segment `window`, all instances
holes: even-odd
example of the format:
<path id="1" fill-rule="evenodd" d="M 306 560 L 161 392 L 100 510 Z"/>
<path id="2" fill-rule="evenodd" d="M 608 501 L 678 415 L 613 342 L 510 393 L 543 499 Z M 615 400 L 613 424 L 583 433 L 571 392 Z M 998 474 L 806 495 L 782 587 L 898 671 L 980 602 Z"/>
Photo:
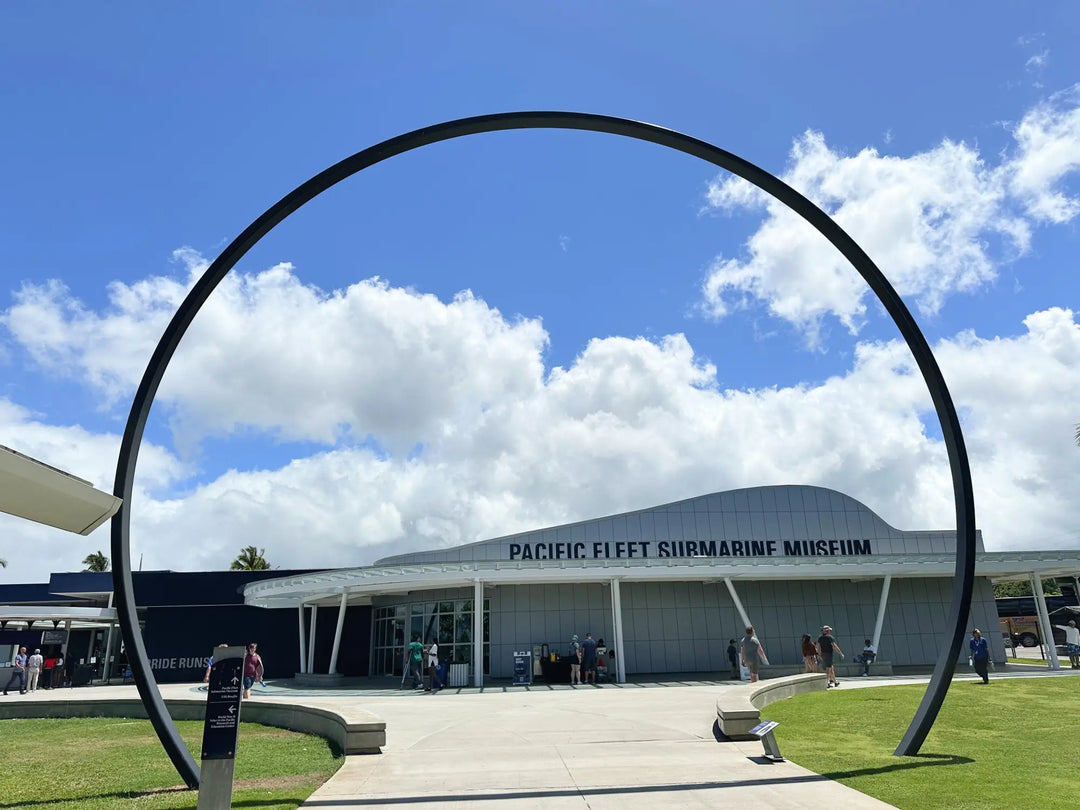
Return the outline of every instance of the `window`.
<path id="1" fill-rule="evenodd" d="M 371 674 L 379 675 L 402 676 L 406 646 L 414 634 L 420 636 L 422 642 L 426 644 L 433 640 L 438 642 L 440 662 L 472 664 L 473 599 L 451 601 L 420 602 L 377 608 L 373 611 L 372 654 Z M 484 599 L 483 629 L 484 673 L 489 673 L 489 600 Z"/>

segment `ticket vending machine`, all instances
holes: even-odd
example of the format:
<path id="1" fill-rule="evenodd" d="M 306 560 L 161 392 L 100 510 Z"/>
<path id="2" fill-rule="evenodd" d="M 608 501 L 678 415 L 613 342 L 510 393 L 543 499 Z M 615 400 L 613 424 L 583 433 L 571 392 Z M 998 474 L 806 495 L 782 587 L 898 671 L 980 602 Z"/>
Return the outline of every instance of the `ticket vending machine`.
<path id="1" fill-rule="evenodd" d="M 513 651 L 513 685 L 531 685 L 533 676 L 532 655 L 532 650 Z"/>

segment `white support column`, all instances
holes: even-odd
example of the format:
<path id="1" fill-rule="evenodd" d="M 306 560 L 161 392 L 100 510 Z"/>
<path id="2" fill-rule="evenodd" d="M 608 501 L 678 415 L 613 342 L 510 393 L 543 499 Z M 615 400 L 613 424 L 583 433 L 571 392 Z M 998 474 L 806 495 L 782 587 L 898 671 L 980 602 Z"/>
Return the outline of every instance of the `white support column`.
<path id="1" fill-rule="evenodd" d="M 620 579 L 614 578 L 611 582 L 611 589 L 614 637 L 614 646 L 616 657 L 616 678 L 618 683 L 626 683 L 626 672 L 624 643 L 621 610 L 621 598 Z"/>
<path id="2" fill-rule="evenodd" d="M 744 623 L 744 627 L 753 625 L 749 618 L 735 590 L 733 583 L 729 577 L 725 577 L 724 581 L 735 606 Z"/>
<path id="3" fill-rule="evenodd" d="M 880 636 L 882 631 L 885 611 L 891 583 L 891 575 L 885 575 L 883 582 L 872 640 L 875 651 L 879 649 Z"/>
<path id="4" fill-rule="evenodd" d="M 1048 611 L 1043 593 L 1041 578 L 1034 573 L 1029 576 L 1038 611 L 1042 638 L 1046 648 L 1047 659 L 1050 669 L 1060 670 L 1060 663 L 1056 651 L 1053 634 L 1053 630 L 1049 618 Z"/>
<path id="5" fill-rule="evenodd" d="M 110 684 L 110 660 L 114 629 L 116 623 L 114 619 L 109 625 L 104 655 L 103 679 Z M 108 602 L 108 607 L 112 609 L 114 602 L 114 593 L 110 591 Z"/>
<path id="6" fill-rule="evenodd" d="M 475 687 L 483 687 L 483 616 L 484 598 L 483 581 L 478 578 L 474 582 L 473 617 L 473 682 Z"/>
<path id="7" fill-rule="evenodd" d="M 314 661 L 317 615 L 318 607 L 316 603 L 310 606 L 311 611 L 310 616 L 309 632 L 307 642 L 307 669 L 308 673 L 314 673 Z"/>
<path id="8" fill-rule="evenodd" d="M 339 607 L 339 612 L 336 626 L 331 658 L 328 670 L 328 674 L 334 674 L 336 670 L 345 615 L 348 595 L 346 591 L 343 590 Z"/>
<path id="9" fill-rule="evenodd" d="M 71 620 L 67 619 L 64 623 L 65 631 L 65 639 L 62 646 L 61 656 L 64 660 L 64 665 L 65 669 L 69 668 L 68 661 L 68 648 L 70 639 L 71 625 Z"/>
<path id="10" fill-rule="evenodd" d="M 305 605 L 302 601 L 298 603 L 299 636 L 299 674 L 307 674 L 306 638 L 305 617 Z"/>

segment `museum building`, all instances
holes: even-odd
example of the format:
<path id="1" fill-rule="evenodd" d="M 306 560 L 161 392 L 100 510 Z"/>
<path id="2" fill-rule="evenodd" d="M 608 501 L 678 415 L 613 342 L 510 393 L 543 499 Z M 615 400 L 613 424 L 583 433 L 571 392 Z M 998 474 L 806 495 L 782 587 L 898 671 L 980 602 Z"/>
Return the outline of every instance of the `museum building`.
<path id="1" fill-rule="evenodd" d="M 861 651 L 865 638 L 873 638 L 882 659 L 897 667 L 934 665 L 947 621 L 955 569 L 955 531 L 904 531 L 892 527 L 862 503 L 842 493 L 819 487 L 794 485 L 757 487 L 710 494 L 651 508 L 447 548 L 387 557 L 370 566 L 263 579 L 243 589 L 245 605 L 297 612 L 299 672 L 315 675 L 321 669 L 311 663 L 320 622 L 334 622 L 331 661 L 337 658 L 341 633 L 359 607 L 371 607 L 370 675 L 400 675 L 404 648 L 414 634 L 439 643 L 440 657 L 478 686 L 484 676 L 510 678 L 516 652 L 527 650 L 537 655 L 565 654 L 572 636 L 590 633 L 613 653 L 613 674 L 620 682 L 633 675 L 728 671 L 727 642 L 753 624 L 772 664 L 801 665 L 800 639 L 804 632 L 815 638 L 827 623 L 849 657 Z M 995 580 L 1075 576 L 1080 569 L 1078 551 L 985 553 L 979 533 L 969 628 L 983 628 L 998 663 L 1006 658 L 991 583 Z"/>
<path id="2" fill-rule="evenodd" d="M 269 678 L 300 677 L 325 683 L 347 675 L 401 678 L 406 645 L 414 634 L 436 642 L 453 685 L 480 684 L 484 677 L 511 678 L 517 652 L 531 651 L 536 674 L 544 674 L 537 661 L 568 652 L 571 635 L 590 633 L 608 649 L 612 677 L 728 672 L 727 642 L 753 624 L 773 667 L 801 665 L 801 634 L 816 637 L 827 623 L 850 660 L 870 637 L 893 669 L 935 664 L 950 605 L 955 567 L 955 532 L 896 530 L 859 501 L 839 492 L 813 486 L 767 486 L 710 494 L 660 506 L 453 547 L 392 556 L 365 567 L 319 571 L 133 572 L 134 594 L 151 668 L 158 682 L 200 681 L 213 646 L 258 641 Z M 112 601 L 111 574 L 55 573 L 47 584 L 0 586 L 0 667 L 22 644 L 68 662 L 67 682 L 123 677 L 126 665 Z M 985 553 L 980 533 L 969 628 L 983 628 L 997 662 L 1005 657 L 991 581 L 1076 576 L 1080 569 L 1078 550 Z"/>

